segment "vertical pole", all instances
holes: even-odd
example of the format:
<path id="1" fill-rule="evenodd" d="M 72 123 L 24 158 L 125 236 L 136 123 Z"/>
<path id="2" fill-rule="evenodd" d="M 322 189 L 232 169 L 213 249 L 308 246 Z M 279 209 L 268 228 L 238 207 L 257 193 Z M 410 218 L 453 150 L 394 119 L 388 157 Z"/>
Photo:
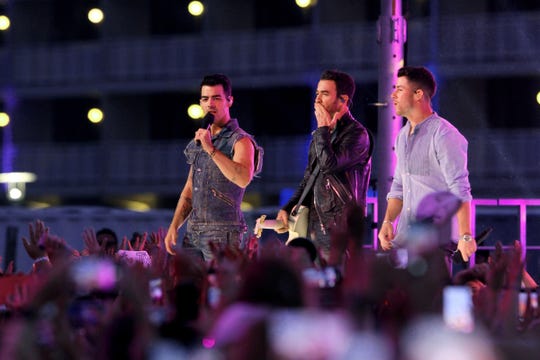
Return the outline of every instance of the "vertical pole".
<path id="1" fill-rule="evenodd" d="M 402 125 L 402 118 L 396 115 L 391 102 L 390 96 L 395 87 L 398 69 L 404 66 L 404 44 L 406 40 L 406 24 L 402 14 L 401 0 L 381 0 L 381 12 L 378 22 L 378 42 L 380 47 L 379 60 L 378 93 L 379 103 L 376 103 L 379 107 L 377 143 L 378 172 L 377 177 L 378 219 L 384 219 L 386 208 L 386 196 L 390 189 L 396 162 L 394 151 L 394 141 Z"/>
<path id="2" fill-rule="evenodd" d="M 14 264 L 13 271 L 16 272 L 17 268 L 17 246 L 18 228 L 14 226 L 7 226 L 6 231 L 6 239 L 4 257 L 4 264 L 5 268 L 12 260 Z"/>
<path id="3" fill-rule="evenodd" d="M 13 143 L 12 124 L 16 117 L 15 113 L 17 100 L 15 93 L 11 85 L 13 79 L 9 78 L 3 85 L 1 92 L 1 96 L 4 107 L 4 111 L 10 116 L 10 123 L 2 129 L 2 157 L 1 172 L 5 173 L 12 172 L 14 167 L 13 164 L 16 154 L 16 150 Z M 8 54 L 8 58 L 12 58 L 12 44 L 11 37 L 7 35 L 6 42 L 6 49 Z M 10 3 L 7 8 L 8 15 L 12 17 L 13 11 L 13 5 Z M 8 183 L 2 185 L 4 193 L 8 188 Z M 8 66 L 12 66 L 10 62 Z"/>

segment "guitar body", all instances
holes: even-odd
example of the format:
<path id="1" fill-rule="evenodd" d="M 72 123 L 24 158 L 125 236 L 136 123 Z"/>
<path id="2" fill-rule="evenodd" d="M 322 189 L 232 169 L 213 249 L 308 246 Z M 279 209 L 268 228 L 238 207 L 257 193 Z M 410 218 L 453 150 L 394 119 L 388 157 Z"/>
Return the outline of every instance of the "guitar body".
<path id="1" fill-rule="evenodd" d="M 300 206 L 295 216 L 289 215 L 288 224 L 289 232 L 289 236 L 286 244 L 291 240 L 295 238 L 301 237 L 306 238 L 307 236 L 308 221 L 309 213 L 309 208 L 305 206 Z"/>
<path id="2" fill-rule="evenodd" d="M 295 238 L 301 237 L 306 238 L 307 236 L 307 232 L 309 212 L 309 208 L 305 206 L 300 206 L 295 216 L 289 215 L 288 224 L 288 233 L 289 235 L 286 244 L 290 241 Z M 256 220 L 256 224 L 254 230 L 255 235 L 259 238 L 262 234 L 262 229 L 273 229 L 275 230 L 283 228 L 283 223 L 278 220 L 266 220 L 266 215 L 262 215 L 261 217 Z"/>

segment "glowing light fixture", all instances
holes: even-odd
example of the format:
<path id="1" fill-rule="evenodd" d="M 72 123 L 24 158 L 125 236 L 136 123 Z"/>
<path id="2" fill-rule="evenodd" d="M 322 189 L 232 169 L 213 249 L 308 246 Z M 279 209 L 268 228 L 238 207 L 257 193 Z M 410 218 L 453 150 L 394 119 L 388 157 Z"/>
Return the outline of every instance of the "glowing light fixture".
<path id="1" fill-rule="evenodd" d="M 10 21 L 9 17 L 8 17 L 4 15 L 0 15 L 0 31 L 5 31 L 9 29 L 10 27 Z"/>
<path id="2" fill-rule="evenodd" d="M 203 110 L 199 104 L 193 104 L 189 106 L 187 112 L 191 119 L 197 119 L 202 118 L 203 114 Z"/>
<path id="3" fill-rule="evenodd" d="M 301 8 L 306 8 L 312 6 L 313 6 L 316 4 L 316 0 L 296 0 L 296 5 Z"/>
<path id="4" fill-rule="evenodd" d="M 241 204 L 241 210 L 244 211 L 250 211 L 254 208 L 252 204 L 248 202 L 242 201 Z"/>
<path id="5" fill-rule="evenodd" d="M 98 108 L 92 108 L 88 111 L 87 116 L 88 120 L 93 123 L 96 124 L 102 122 L 104 118 L 104 115 L 102 111 Z"/>
<path id="6" fill-rule="evenodd" d="M 126 200 L 125 202 L 124 200 L 124 207 L 130 210 L 140 212 L 146 212 L 151 210 L 151 207 L 147 204 L 141 201 L 130 200 Z"/>
<path id="7" fill-rule="evenodd" d="M 10 121 L 10 118 L 8 114 L 4 112 L 0 112 L 0 127 L 4 127 L 8 125 Z"/>
<path id="8" fill-rule="evenodd" d="M 23 197 L 25 192 L 25 185 L 24 183 L 18 184 L 12 183 L 8 184 L 7 196 L 9 200 L 14 201 L 18 201 L 22 200 Z"/>
<path id="9" fill-rule="evenodd" d="M 6 194 L 9 201 L 16 202 L 22 201 L 25 196 L 26 183 L 33 182 L 36 180 L 36 175 L 32 173 L 26 172 L 12 172 L 8 173 L 0 173 L 0 183 L 7 183 Z"/>
<path id="10" fill-rule="evenodd" d="M 539 105 L 540 105 L 540 91 L 539 91 L 536 96 L 536 100 Z"/>
<path id="11" fill-rule="evenodd" d="M 188 5 L 188 10 L 191 15 L 196 16 L 201 16 L 204 11 L 204 6 L 202 2 L 198 1 L 191 1 Z"/>
<path id="12" fill-rule="evenodd" d="M 93 23 L 96 24 L 101 23 L 104 19 L 104 14 L 102 10 L 98 8 L 93 8 L 89 10 L 88 15 L 88 20 Z"/>

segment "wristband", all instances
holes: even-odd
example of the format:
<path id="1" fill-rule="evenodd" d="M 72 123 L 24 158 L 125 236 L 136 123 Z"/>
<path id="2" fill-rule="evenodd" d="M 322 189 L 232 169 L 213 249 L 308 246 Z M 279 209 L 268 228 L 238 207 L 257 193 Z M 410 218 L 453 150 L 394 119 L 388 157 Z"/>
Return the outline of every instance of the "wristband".
<path id="1" fill-rule="evenodd" d="M 48 256 L 41 256 L 43 257 L 39 257 L 35 259 L 34 259 L 33 263 L 35 264 L 43 261 L 49 261 L 49 260 Z"/>
<path id="2" fill-rule="evenodd" d="M 209 154 L 210 157 L 213 158 L 217 150 L 215 146 L 213 149 Z"/>
<path id="3" fill-rule="evenodd" d="M 392 221 L 386 220 L 385 221 L 384 219 L 383 224 L 387 223 L 393 226 L 394 225 Z"/>

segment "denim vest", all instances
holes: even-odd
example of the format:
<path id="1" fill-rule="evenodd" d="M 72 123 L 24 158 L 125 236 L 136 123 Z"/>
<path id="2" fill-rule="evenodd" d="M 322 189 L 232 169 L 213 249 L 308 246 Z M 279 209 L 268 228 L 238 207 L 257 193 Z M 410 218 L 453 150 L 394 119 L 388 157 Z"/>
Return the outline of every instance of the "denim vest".
<path id="1" fill-rule="evenodd" d="M 187 146 L 184 152 L 188 163 L 192 166 L 193 172 L 192 184 L 193 189 L 192 198 L 192 211 L 189 217 L 187 227 L 188 232 L 197 232 L 215 230 L 246 232 L 247 228 L 240 206 L 246 189 L 238 186 L 226 178 L 208 154 L 192 140 Z M 212 144 L 222 153 L 232 159 L 234 154 L 234 146 L 237 141 L 245 137 L 253 138 L 240 128 L 236 119 L 231 119 L 227 125 L 216 135 L 212 137 Z"/>

